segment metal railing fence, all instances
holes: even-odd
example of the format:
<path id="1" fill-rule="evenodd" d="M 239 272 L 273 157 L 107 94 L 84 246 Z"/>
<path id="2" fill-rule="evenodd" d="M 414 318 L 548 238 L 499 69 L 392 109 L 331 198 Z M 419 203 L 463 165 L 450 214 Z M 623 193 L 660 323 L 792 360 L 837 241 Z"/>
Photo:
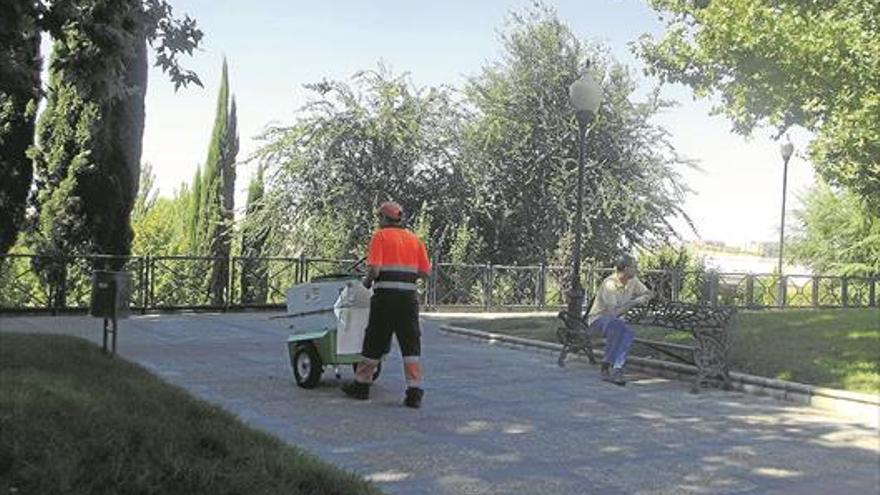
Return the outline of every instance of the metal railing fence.
<path id="1" fill-rule="evenodd" d="M 125 269 L 133 274 L 131 305 L 134 310 L 146 310 L 270 308 L 284 307 L 286 288 L 321 275 L 343 272 L 357 261 L 307 257 L 219 258 L 191 256 L 71 256 L 55 257 L 21 254 L 0 255 L 0 312 L 49 312 L 80 311 L 88 308 L 92 270 L 97 269 Z M 668 271 L 646 270 L 639 277 L 662 298 L 673 301 L 735 306 L 741 308 L 823 308 L 878 307 L 878 278 L 766 274 Z M 570 278 L 570 268 L 550 265 L 513 266 L 435 263 L 432 276 L 421 285 L 420 297 L 423 304 L 431 309 L 508 310 L 553 310 L 564 307 Z M 584 269 L 582 281 L 589 297 L 611 270 L 596 267 Z"/>

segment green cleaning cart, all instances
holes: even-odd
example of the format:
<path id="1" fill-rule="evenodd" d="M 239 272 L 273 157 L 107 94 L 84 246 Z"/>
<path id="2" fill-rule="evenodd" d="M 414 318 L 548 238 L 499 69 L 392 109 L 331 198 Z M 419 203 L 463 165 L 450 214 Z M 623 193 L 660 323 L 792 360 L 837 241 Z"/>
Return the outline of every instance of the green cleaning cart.
<path id="1" fill-rule="evenodd" d="M 360 361 L 363 338 L 369 317 L 369 305 L 372 291 L 364 287 L 358 276 L 345 274 L 317 277 L 310 282 L 291 287 L 287 292 L 287 314 L 281 317 L 290 320 L 291 334 L 287 341 L 288 351 L 295 380 L 298 386 L 309 389 L 317 386 L 326 367 L 333 367 L 337 378 L 341 378 L 340 366 L 351 366 Z M 378 378 L 381 368 L 381 362 L 374 375 L 374 379 Z"/>

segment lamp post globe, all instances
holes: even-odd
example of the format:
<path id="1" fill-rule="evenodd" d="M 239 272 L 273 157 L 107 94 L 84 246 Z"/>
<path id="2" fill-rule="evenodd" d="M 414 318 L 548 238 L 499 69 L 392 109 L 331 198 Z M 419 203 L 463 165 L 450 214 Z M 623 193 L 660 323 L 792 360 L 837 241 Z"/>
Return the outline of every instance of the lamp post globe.
<path id="1" fill-rule="evenodd" d="M 793 154 L 794 148 L 793 144 L 789 141 L 788 141 L 780 146 L 780 152 L 783 160 L 787 162 Z"/>
<path id="2" fill-rule="evenodd" d="M 569 86 L 569 96 L 572 107 L 578 112 L 585 111 L 595 114 L 598 110 L 603 98 L 601 87 L 589 70 Z"/>
<path id="3" fill-rule="evenodd" d="M 581 251 L 583 224 L 583 186 L 585 142 L 585 135 L 587 127 L 593 120 L 602 102 L 603 96 L 601 86 L 591 72 L 587 71 L 569 86 L 569 97 L 578 122 L 578 154 L 577 197 L 574 228 L 574 244 L 572 254 L 572 263 L 571 286 L 568 301 L 568 312 L 577 317 L 581 315 L 584 299 L 584 291 L 581 281 Z"/>

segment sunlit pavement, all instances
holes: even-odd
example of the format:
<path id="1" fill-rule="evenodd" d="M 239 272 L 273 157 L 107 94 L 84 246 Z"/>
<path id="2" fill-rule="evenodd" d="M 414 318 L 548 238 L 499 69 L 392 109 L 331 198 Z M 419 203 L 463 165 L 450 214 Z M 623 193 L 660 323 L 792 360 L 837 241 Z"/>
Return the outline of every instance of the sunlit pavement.
<path id="1" fill-rule="evenodd" d="M 426 401 L 420 411 L 401 406 L 404 386 L 401 359 L 392 353 L 367 403 L 344 399 L 331 369 L 316 390 L 302 390 L 294 384 L 285 343 L 288 333 L 283 320 L 269 320 L 270 313 L 244 314 L 172 314 L 137 316 L 121 322 L 118 353 L 199 397 L 235 413 L 248 424 L 271 433 L 330 462 L 368 477 L 389 494 L 547 494 L 816 493 L 880 493 L 880 436 L 877 429 L 809 408 L 798 407 L 767 398 L 712 390 L 695 396 L 688 393 L 688 383 L 645 378 L 622 388 L 599 381 L 596 369 L 576 360 L 562 370 L 552 354 L 493 345 L 439 333 L 436 323 L 423 324 Z M 0 317 L 0 331 L 63 333 L 101 342 L 101 321 L 86 317 L 65 317 Z M 351 369 L 343 369 L 343 379 L 351 378 Z"/>

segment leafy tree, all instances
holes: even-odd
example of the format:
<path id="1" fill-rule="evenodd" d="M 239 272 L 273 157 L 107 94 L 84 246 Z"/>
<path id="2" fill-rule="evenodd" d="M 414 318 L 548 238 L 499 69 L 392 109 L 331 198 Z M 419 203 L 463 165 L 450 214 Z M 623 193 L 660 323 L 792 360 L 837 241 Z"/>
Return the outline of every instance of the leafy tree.
<path id="1" fill-rule="evenodd" d="M 623 242 L 650 245 L 675 236 L 667 218 L 679 215 L 686 218 L 680 207 L 685 190 L 674 167 L 684 163 L 676 154 L 664 130 L 650 121 L 667 104 L 654 94 L 645 102 L 634 102 L 636 81 L 627 69 L 612 59 L 602 47 L 581 42 L 552 10 L 539 4 L 522 14 L 513 14 L 501 36 L 503 59 L 485 66 L 481 74 L 469 81 L 464 91 L 475 113 L 464 128 L 464 171 L 473 192 L 473 222 L 486 246 L 481 258 L 499 264 L 551 262 L 555 253 L 568 255 L 576 201 L 577 147 L 577 127 L 568 96 L 569 85 L 590 67 L 603 81 L 605 100 L 586 140 L 584 240 L 586 256 L 607 261 Z"/>
<path id="2" fill-rule="evenodd" d="M 352 78 L 352 85 L 338 81 L 327 81 L 307 86 L 317 97 L 300 110 L 296 123 L 291 126 L 271 128 L 264 137 L 265 143 L 256 155 L 272 170 L 263 218 L 265 222 L 274 224 L 270 243 L 275 251 L 347 258 L 361 254 L 375 222 L 375 208 L 380 201 L 393 199 L 401 203 L 409 219 L 416 219 L 423 215 L 420 204 L 430 205 L 430 235 L 436 251 L 443 251 L 443 245 L 450 241 L 460 216 L 459 202 L 465 197 L 463 180 L 457 169 L 457 141 L 460 113 L 449 92 L 440 88 L 417 89 L 406 79 L 381 67 L 376 71 L 361 71 Z"/>
<path id="3" fill-rule="evenodd" d="M 139 188 L 131 214 L 133 223 L 139 219 L 144 217 L 155 205 L 157 200 L 158 192 L 155 188 L 155 181 L 156 177 L 151 164 L 146 162 L 141 168 L 139 182 Z"/>
<path id="4" fill-rule="evenodd" d="M 793 260 L 809 266 L 814 272 L 831 275 L 868 277 L 880 275 L 880 217 L 873 214 L 859 197 L 850 191 L 836 189 L 824 183 L 819 183 L 810 190 L 803 201 L 803 208 L 796 213 L 800 227 L 791 244 L 790 255 Z"/>
<path id="5" fill-rule="evenodd" d="M 135 235 L 132 247 L 133 252 L 139 255 L 157 255 L 168 256 L 188 254 L 186 234 L 186 213 L 189 207 L 190 197 L 190 192 L 184 184 L 171 198 L 165 197 L 158 197 L 152 205 L 141 215 L 133 215 L 132 224 Z"/>
<path id="6" fill-rule="evenodd" d="M 40 30 L 38 25 L 36 8 L 33 3 L 14 0 L 0 0 L 0 58 L 0 254 L 6 254 L 13 245 L 24 222 L 26 201 L 33 177 L 32 161 L 25 155 L 33 140 L 37 105 L 39 99 L 41 60 L 39 56 Z"/>
<path id="7" fill-rule="evenodd" d="M 139 184 L 139 190 L 132 213 L 132 227 L 134 234 L 132 250 L 137 255 L 181 255 L 188 253 L 188 213 L 190 206 L 191 187 L 184 183 L 170 197 L 159 197 L 154 185 L 155 176 L 149 163 L 145 163 L 142 169 Z"/>
<path id="8" fill-rule="evenodd" d="M 700 96 L 720 95 L 722 104 L 715 110 L 728 115 L 738 133 L 749 134 L 754 128 L 765 125 L 775 128 L 779 135 L 791 126 L 798 125 L 816 133 L 809 150 L 818 173 L 830 183 L 845 186 L 870 203 L 875 213 L 880 211 L 880 9 L 876 0 L 845 0 L 830 2 L 791 0 L 736 0 L 714 1 L 650 0 L 651 5 L 666 17 L 667 31 L 659 40 L 645 34 L 636 49 L 649 65 L 649 71 L 665 81 L 687 84 Z"/>
<path id="9" fill-rule="evenodd" d="M 685 247 L 675 247 L 671 245 L 666 245 L 652 251 L 640 253 L 638 260 L 640 277 L 651 289 L 657 297 L 668 300 L 672 300 L 675 293 L 679 294 L 679 299 L 684 299 L 690 295 L 705 297 L 706 274 L 707 270 L 704 258 L 695 255 Z"/>
<path id="10" fill-rule="evenodd" d="M 224 58 L 215 120 L 199 193 L 197 216 L 195 253 L 202 254 L 215 258 L 212 269 L 209 290 L 213 304 L 217 305 L 222 304 L 228 279 L 228 264 L 225 260 L 230 256 L 231 234 L 234 211 L 235 164 L 239 143 L 236 120 L 236 109 L 234 97 L 230 108 L 230 96 L 228 82 L 228 66 Z"/>
<path id="11" fill-rule="evenodd" d="M 418 211 L 418 215 L 413 223 L 413 231 L 425 244 L 430 253 L 432 247 L 431 242 L 432 231 L 431 233 L 432 217 L 430 211 L 430 207 L 425 200 L 423 201 Z"/>
<path id="12" fill-rule="evenodd" d="M 456 229 L 449 251 L 447 259 L 450 263 L 457 264 L 469 264 L 481 261 L 476 258 L 476 253 L 480 252 L 482 248 L 480 242 L 479 235 L 471 225 L 469 217 L 464 217 Z"/>

